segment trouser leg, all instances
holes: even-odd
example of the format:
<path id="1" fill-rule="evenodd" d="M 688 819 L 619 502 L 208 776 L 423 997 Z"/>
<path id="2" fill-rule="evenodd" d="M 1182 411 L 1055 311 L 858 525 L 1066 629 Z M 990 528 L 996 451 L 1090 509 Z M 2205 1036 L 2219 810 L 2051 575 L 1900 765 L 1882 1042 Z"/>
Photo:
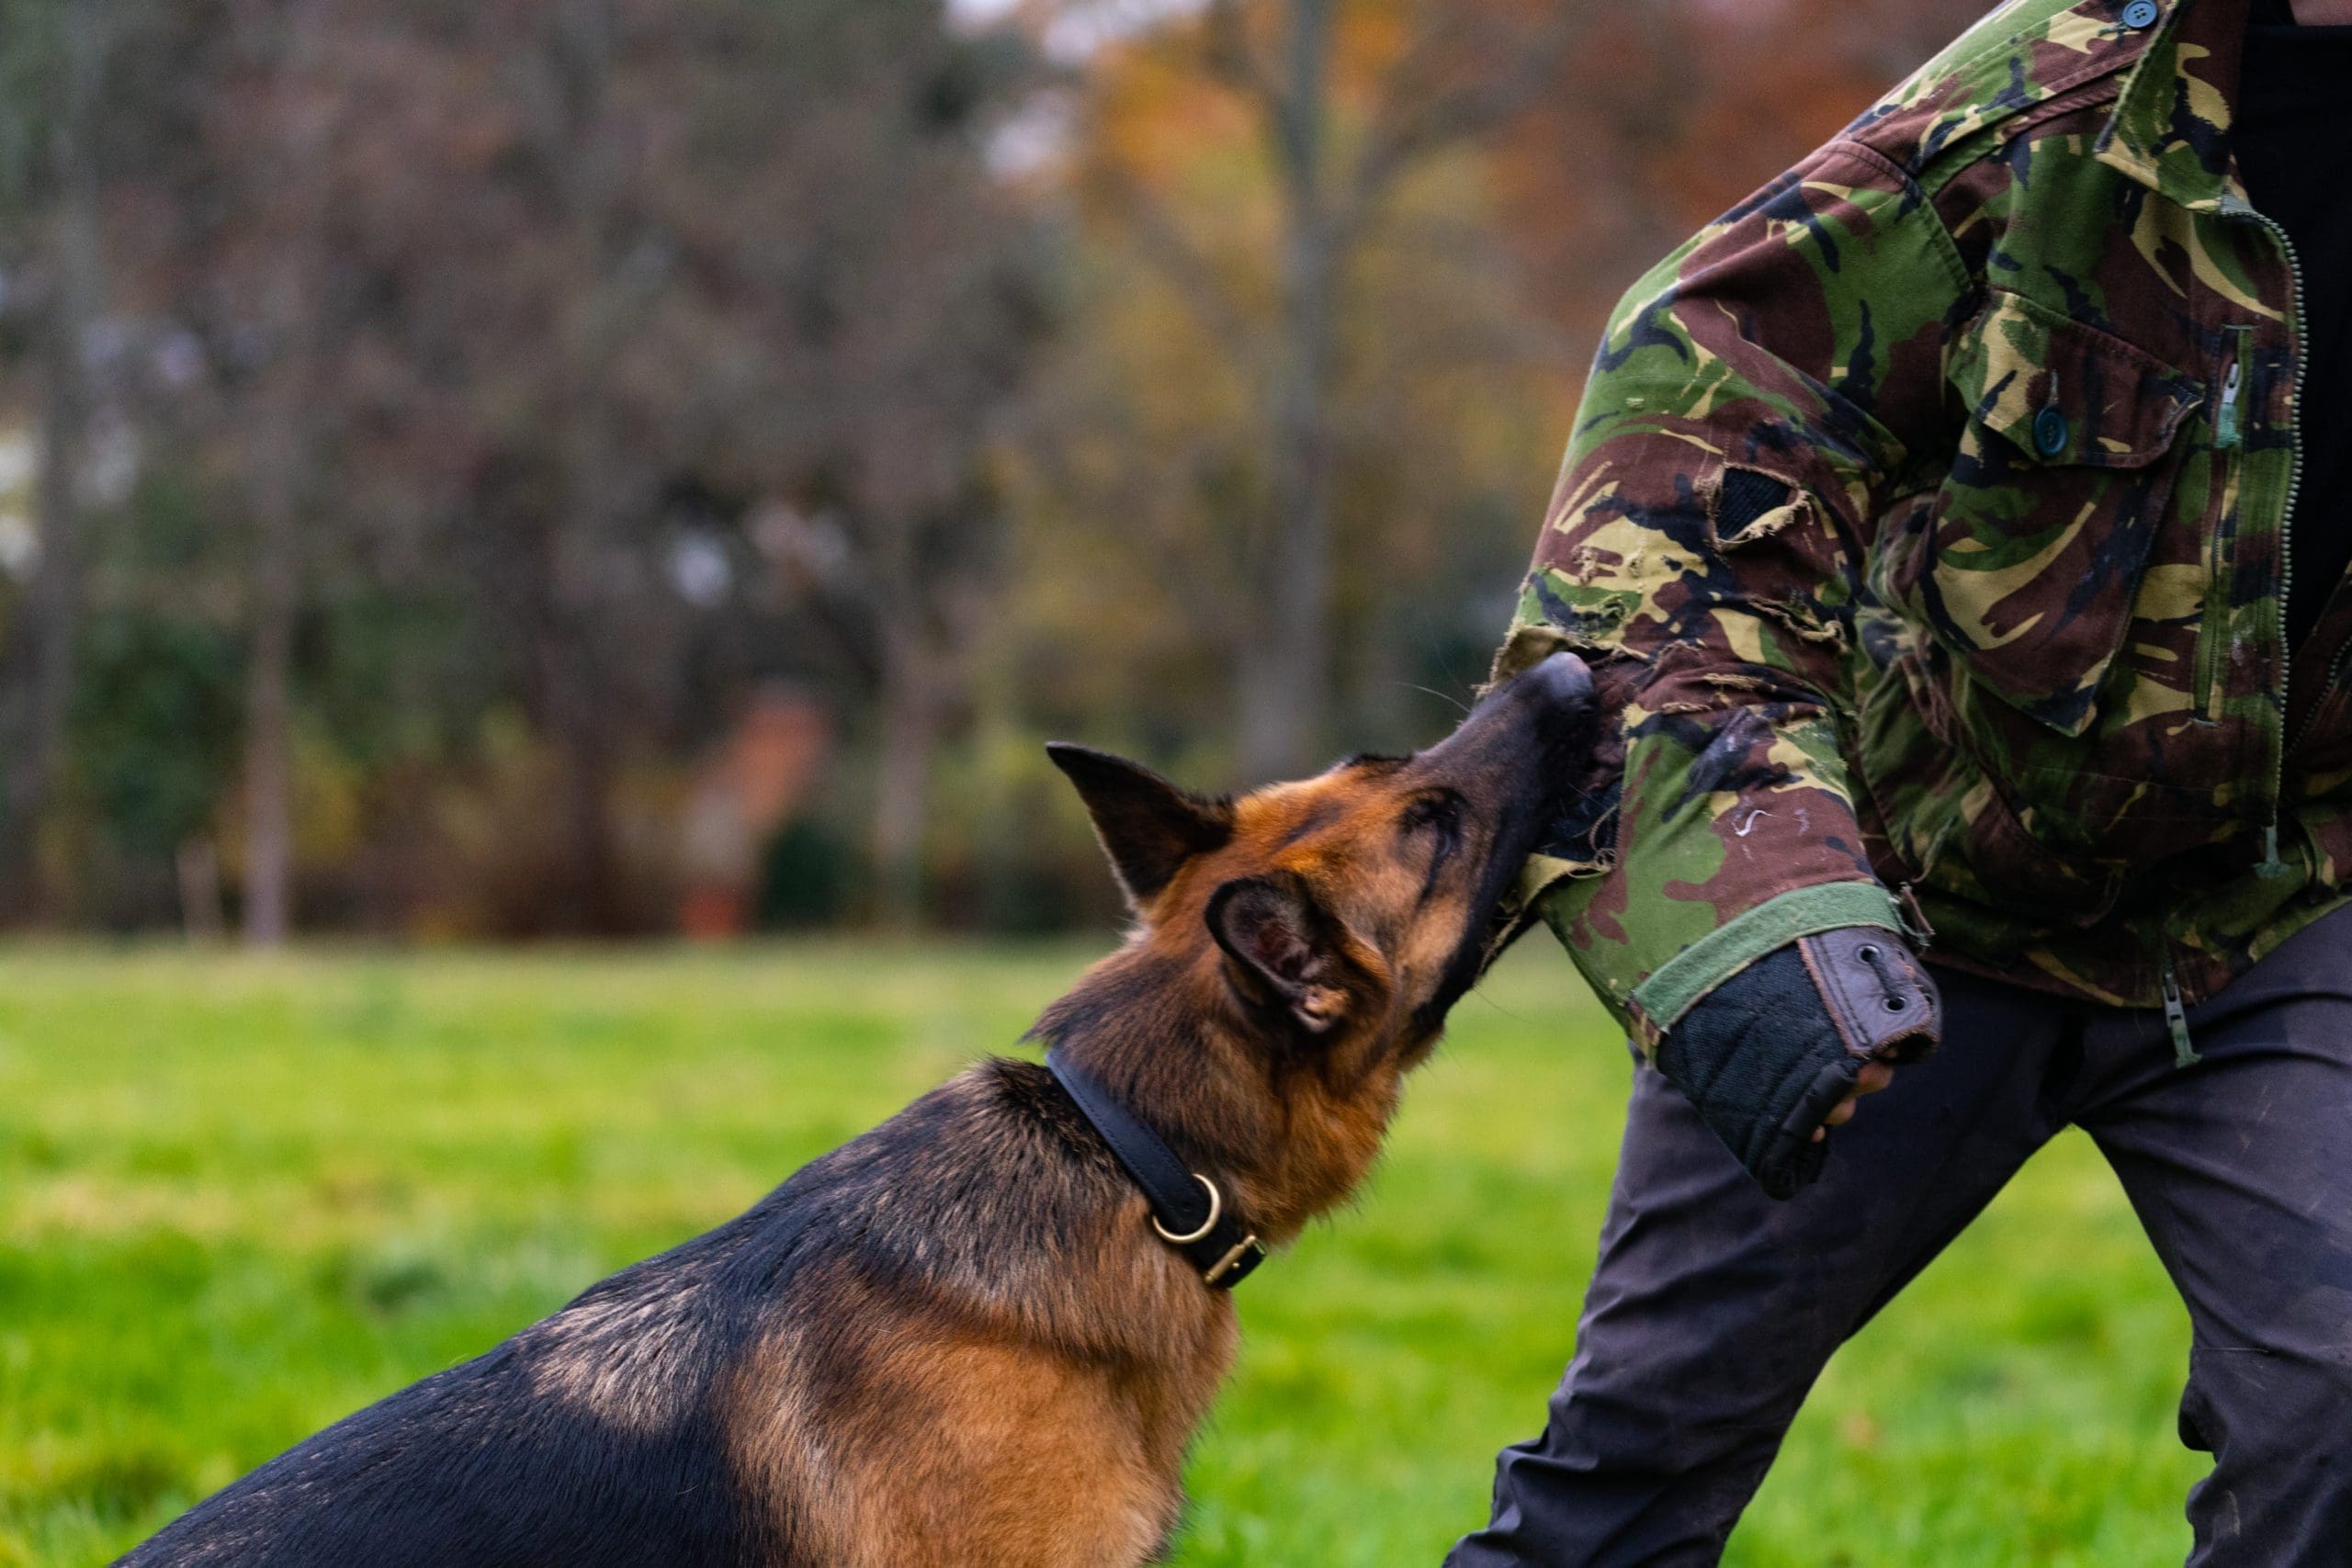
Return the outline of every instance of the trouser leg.
<path id="1" fill-rule="evenodd" d="M 1946 1003 L 1945 1047 L 1932 1059 L 1906 1069 L 1836 1135 L 1825 1178 L 1785 1204 L 1767 1199 L 1671 1087 L 1652 1071 L 1638 1071 L 1613 1195 L 1571 1363 L 1540 1438 L 1506 1450 L 1498 1461 L 1491 1523 L 1456 1546 L 1449 1568 L 1712 1563 L 1772 1459 L 1796 1410 L 1831 1353 L 1954 1237 L 2064 1120 L 2046 1097 L 2052 1081 L 2072 1076 L 2081 1029 L 2057 1003 L 1957 975 L 1939 975 Z"/>
<path id="2" fill-rule="evenodd" d="M 2352 1562 L 2352 910 L 2308 928 L 2189 1019 L 2201 1063 L 2177 1071 L 2159 1020 L 2099 1021 L 2086 1041 L 2096 1077 L 2078 1118 L 2113 1164 L 2191 1314 L 2194 1341 L 2179 1426 L 2184 1442 L 2214 1455 L 2214 1469 L 2189 1496 L 2196 1568 L 2342 1568 Z"/>

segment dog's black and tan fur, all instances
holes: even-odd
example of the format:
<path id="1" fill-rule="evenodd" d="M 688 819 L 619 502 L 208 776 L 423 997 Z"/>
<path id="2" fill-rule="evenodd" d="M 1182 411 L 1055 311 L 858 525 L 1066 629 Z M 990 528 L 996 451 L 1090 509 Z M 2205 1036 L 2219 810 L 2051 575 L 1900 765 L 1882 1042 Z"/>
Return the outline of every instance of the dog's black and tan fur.
<path id="1" fill-rule="evenodd" d="M 741 1218 L 605 1281 L 482 1357 L 411 1387 L 321 1433 L 196 1508 L 125 1560 L 135 1565 L 346 1568 L 389 1565 L 773 1565 L 778 1568 L 1117 1568 L 1155 1559 L 1178 1520 L 1180 1460 L 1236 1349 L 1232 1306 L 1149 1228 L 1146 1201 L 1061 1089 L 1037 1066 L 996 1059 L 969 1071 L 796 1176 Z M 1491 696 L 1447 743 L 1410 760 L 1358 759 L 1318 778 L 1220 803 L 1193 798 L 1130 763 L 1066 747 L 1056 757 L 1083 794 L 1139 918 L 1130 940 L 1046 1012 L 1035 1032 L 1082 1066 L 1222 1190 L 1266 1241 L 1279 1245 L 1342 1199 L 1373 1164 L 1400 1088 L 1493 948 L 1501 897 L 1556 807 L 1547 782 L 1573 776 L 1587 739 L 1589 680 L 1564 655 Z"/>

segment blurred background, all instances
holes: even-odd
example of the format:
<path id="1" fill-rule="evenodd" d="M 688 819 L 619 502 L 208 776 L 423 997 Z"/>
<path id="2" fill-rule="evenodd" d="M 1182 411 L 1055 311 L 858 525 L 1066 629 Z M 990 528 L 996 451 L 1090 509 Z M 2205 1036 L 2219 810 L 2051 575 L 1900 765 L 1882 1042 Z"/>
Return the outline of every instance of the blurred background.
<path id="1" fill-rule="evenodd" d="M 1060 735 L 1125 750 L 1205 788 L 1237 786 L 1442 734 L 1498 639 L 1604 310 L 1657 255 L 1834 130 L 1971 20 L 1976 0 L 0 0 L 0 921 L 277 943 L 303 931 L 445 941 L 739 932 L 815 926 L 1050 931 L 1111 915 L 1112 888 L 1039 742 Z"/>

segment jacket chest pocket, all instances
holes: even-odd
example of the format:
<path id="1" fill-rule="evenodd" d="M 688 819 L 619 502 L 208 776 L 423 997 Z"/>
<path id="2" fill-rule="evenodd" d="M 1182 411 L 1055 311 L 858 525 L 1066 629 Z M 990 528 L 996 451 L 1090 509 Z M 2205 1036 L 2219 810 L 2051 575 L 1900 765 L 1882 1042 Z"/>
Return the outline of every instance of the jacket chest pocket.
<path id="1" fill-rule="evenodd" d="M 2202 396 L 2199 384 L 2120 338 L 2000 289 L 1951 347 L 1946 375 L 1968 416 L 1953 465 L 1932 506 L 1907 513 L 1904 538 L 1885 542 L 1890 591 L 1988 693 L 2068 736 L 2081 735 L 2095 717 L 2098 692 L 2122 644 L 2180 465 L 2171 453 L 2180 423 Z"/>

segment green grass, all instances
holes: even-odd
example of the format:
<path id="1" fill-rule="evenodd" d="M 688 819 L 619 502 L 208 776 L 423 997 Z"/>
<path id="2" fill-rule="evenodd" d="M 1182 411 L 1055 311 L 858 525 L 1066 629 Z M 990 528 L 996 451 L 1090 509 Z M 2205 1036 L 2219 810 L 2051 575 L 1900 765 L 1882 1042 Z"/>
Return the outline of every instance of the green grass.
<path id="1" fill-rule="evenodd" d="M 385 1392 L 480 1350 L 611 1269 L 730 1216 L 800 1163 L 883 1117 L 976 1055 L 1006 1048 L 1085 959 L 1074 950 L 873 950 L 831 944 L 741 953 L 423 957 L 316 953 L 267 964 L 165 952 L 28 948 L 0 953 L 0 1565 L 97 1563 L 287 1444 Z M 1363 1198 L 1240 1293 L 1248 1348 L 1190 1470 L 1195 1506 L 1180 1564 L 1341 1568 L 1436 1563 L 1455 1534 L 1482 1518 L 1495 1449 L 1531 1432 L 1567 1354 L 1614 1154 L 1630 1065 L 1555 951 L 1532 942 L 1457 1017 L 1453 1041 L 1414 1087 L 1385 1165 Z M 2097 1154 L 2071 1134 L 1830 1370 L 1730 1551 L 1745 1566 L 2150 1564 L 2186 1553 L 2178 1499 L 2203 1465 L 2171 1436 L 2187 1324 Z"/>

